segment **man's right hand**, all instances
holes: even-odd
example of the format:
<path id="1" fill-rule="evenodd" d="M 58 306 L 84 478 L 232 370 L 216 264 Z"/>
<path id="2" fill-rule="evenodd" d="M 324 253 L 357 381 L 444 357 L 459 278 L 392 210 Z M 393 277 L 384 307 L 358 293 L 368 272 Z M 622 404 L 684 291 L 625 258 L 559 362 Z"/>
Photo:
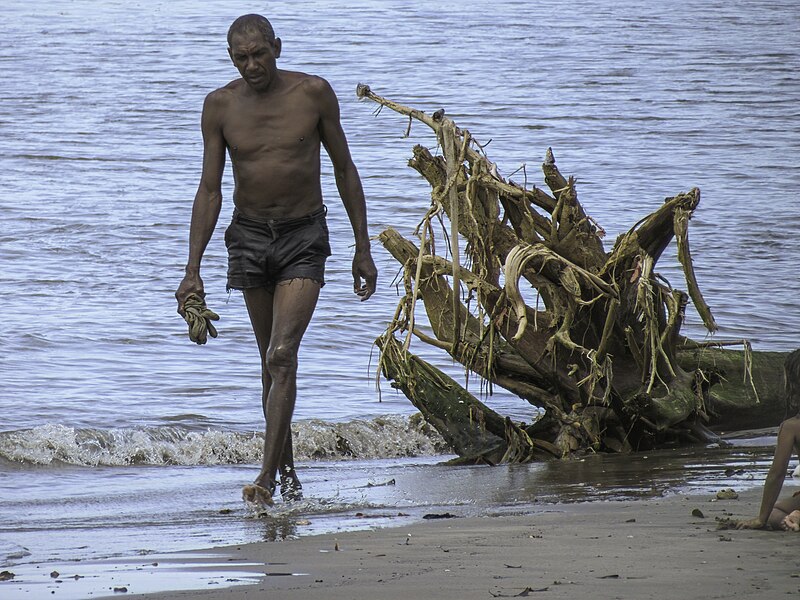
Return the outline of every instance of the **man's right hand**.
<path id="1" fill-rule="evenodd" d="M 178 305 L 177 312 L 182 316 L 184 316 L 183 306 L 187 297 L 193 293 L 197 294 L 201 298 L 205 297 L 203 282 L 199 274 L 199 270 L 187 270 L 186 274 L 180 284 L 175 294 Z"/>

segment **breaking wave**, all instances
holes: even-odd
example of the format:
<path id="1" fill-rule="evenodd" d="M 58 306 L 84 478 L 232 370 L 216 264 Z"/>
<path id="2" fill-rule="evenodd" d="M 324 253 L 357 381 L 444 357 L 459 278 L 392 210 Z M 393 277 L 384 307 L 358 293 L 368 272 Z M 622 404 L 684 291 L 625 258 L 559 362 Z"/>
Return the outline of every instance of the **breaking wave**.
<path id="1" fill-rule="evenodd" d="M 263 433 L 208 429 L 204 431 L 189 430 L 178 426 L 166 426 L 145 428 L 81 429 L 58 424 L 48 424 L 29 429 L 0 433 L 0 459 L 20 463 L 46 465 L 56 463 L 90 466 L 159 465 L 217 465 L 261 462 Z M 296 422 L 292 426 L 295 460 L 354 459 L 373 459 L 444 454 L 449 451 L 445 442 L 419 415 L 405 416 L 392 415 L 368 420 L 358 420 L 342 423 L 313 420 Z"/>

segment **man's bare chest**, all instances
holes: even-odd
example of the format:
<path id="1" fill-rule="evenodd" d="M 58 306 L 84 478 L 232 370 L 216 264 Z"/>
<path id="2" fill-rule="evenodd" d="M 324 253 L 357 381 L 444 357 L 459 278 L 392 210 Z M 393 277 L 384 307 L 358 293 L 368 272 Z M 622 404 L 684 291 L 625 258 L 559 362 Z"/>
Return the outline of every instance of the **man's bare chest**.
<path id="1" fill-rule="evenodd" d="M 233 106 L 226 116 L 223 126 L 223 135 L 234 159 L 258 156 L 270 152 L 299 152 L 319 146 L 319 114 L 309 106 L 303 106 L 301 102 L 294 103 L 283 101 L 267 104 L 263 106 L 243 105 Z"/>

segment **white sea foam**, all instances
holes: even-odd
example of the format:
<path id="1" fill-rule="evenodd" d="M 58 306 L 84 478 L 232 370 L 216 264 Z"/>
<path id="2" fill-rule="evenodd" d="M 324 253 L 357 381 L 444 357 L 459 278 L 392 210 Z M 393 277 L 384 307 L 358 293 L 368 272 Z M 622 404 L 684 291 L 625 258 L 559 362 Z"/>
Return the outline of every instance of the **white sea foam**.
<path id="1" fill-rule="evenodd" d="M 302 460 L 330 458 L 350 458 L 371 459 L 440 454 L 448 450 L 444 441 L 435 430 L 424 422 L 420 415 L 405 416 L 393 415 L 367 420 L 358 420 L 340 423 L 332 423 L 320 420 L 310 420 L 297 423 L 294 427 L 294 445 L 296 457 Z"/>
<path id="2" fill-rule="evenodd" d="M 157 465 L 208 465 L 256 463 L 261 460 L 263 433 L 222 430 L 191 431 L 177 426 L 147 428 L 79 429 L 59 424 L 48 424 L 33 428 L 0 434 L 0 457 L 13 462 L 39 464 L 63 463 L 90 466 Z M 447 451 L 446 443 L 420 417 L 390 416 L 339 423 L 316 420 L 293 423 L 294 456 L 298 460 L 341 459 L 368 459 L 441 454 Z"/>

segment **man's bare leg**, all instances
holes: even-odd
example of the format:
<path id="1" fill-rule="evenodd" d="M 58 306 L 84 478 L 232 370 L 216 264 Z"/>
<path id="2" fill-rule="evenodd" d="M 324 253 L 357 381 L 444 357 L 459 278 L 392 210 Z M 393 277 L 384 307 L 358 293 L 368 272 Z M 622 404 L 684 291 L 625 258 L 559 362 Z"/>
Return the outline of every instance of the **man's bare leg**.
<path id="1" fill-rule="evenodd" d="M 286 439 L 279 463 L 278 471 L 280 482 L 281 495 L 284 501 L 297 501 L 303 498 L 302 486 L 294 466 L 292 434 L 290 429 L 287 434 Z"/>
<path id="2" fill-rule="evenodd" d="M 273 293 L 264 288 L 243 291 L 245 301 L 261 358 L 262 388 L 262 410 L 266 422 L 267 410 L 267 402 L 271 381 L 266 365 L 266 359 L 272 327 L 273 313 L 272 309 L 273 301 Z M 243 488 L 243 497 L 246 501 L 260 505 L 271 505 L 274 488 L 270 486 L 266 488 L 256 485 L 248 485 Z"/>
<path id="3" fill-rule="evenodd" d="M 296 398 L 296 387 L 297 359 L 300 343 L 313 314 L 319 294 L 320 285 L 309 279 L 295 279 L 278 284 L 273 292 L 263 289 L 248 289 L 243 293 L 262 357 L 262 369 L 265 374 L 264 384 L 266 428 L 262 469 L 252 486 L 245 486 L 243 493 L 246 499 L 262 504 L 270 504 L 275 487 L 275 477 L 280 465 L 288 483 L 295 480 L 291 441 L 291 421 Z"/>
<path id="4" fill-rule="evenodd" d="M 291 428 L 287 433 L 279 463 L 278 472 L 280 480 L 281 495 L 285 501 L 295 501 L 303 499 L 302 486 L 294 468 L 292 433 Z M 268 399 L 272 380 L 266 363 L 269 335 L 265 335 L 267 342 L 263 347 L 259 342 L 259 349 L 262 361 L 262 410 L 266 423 Z M 272 322 L 270 313 L 267 325 L 271 333 Z M 250 316 L 252 323 L 253 315 Z"/>

